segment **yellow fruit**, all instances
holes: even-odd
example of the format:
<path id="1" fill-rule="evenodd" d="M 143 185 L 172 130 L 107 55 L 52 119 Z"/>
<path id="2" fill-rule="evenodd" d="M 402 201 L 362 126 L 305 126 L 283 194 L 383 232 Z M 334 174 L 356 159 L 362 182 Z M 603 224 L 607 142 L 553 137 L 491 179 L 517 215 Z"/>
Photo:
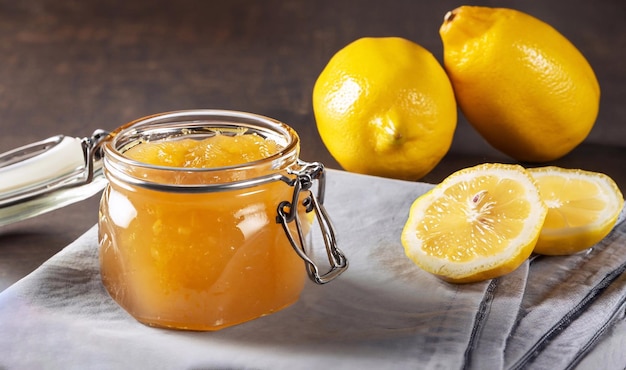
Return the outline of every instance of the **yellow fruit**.
<path id="1" fill-rule="evenodd" d="M 465 117 L 493 147 L 520 161 L 539 162 L 554 160 L 568 153 L 584 140 L 595 123 L 599 109 L 600 89 L 595 74 L 585 57 L 563 35 L 547 24 L 527 14 L 512 9 L 463 6 L 448 13 L 440 29 L 444 50 L 444 64 L 454 88 L 458 103 Z"/>
<path id="2" fill-rule="evenodd" d="M 614 181 L 605 174 L 579 170 L 571 170 L 554 167 L 528 169 L 535 179 L 540 191 L 542 198 L 548 207 L 548 213 L 534 252 L 539 254 L 556 255 L 572 254 L 588 248 L 602 240 L 611 230 L 616 222 L 624 203 L 623 196 Z"/>
<path id="3" fill-rule="evenodd" d="M 417 180 L 432 170 L 449 150 L 456 125 L 457 115 L 455 98 L 450 82 L 443 68 L 431 53 L 419 45 L 402 38 L 391 37 L 387 38 L 361 38 L 344 47 L 333 56 L 316 81 L 313 92 L 313 106 L 318 130 L 323 142 L 331 154 L 344 169 L 353 172 L 409 180 Z"/>
<path id="4" fill-rule="evenodd" d="M 411 207 L 409 216 L 403 230 L 401 239 L 407 256 L 422 269 L 450 282 L 473 282 L 502 276 L 514 270 L 529 257 L 535 245 L 547 212 L 534 181 L 527 171 L 520 165 L 484 164 L 455 172 L 430 191 L 417 199 Z"/>

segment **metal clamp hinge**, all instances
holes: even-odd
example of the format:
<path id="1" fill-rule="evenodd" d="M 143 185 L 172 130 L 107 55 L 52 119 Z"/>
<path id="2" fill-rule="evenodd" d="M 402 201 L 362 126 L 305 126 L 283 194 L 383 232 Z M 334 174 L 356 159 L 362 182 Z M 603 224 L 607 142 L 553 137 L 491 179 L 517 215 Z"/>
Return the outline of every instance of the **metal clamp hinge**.
<path id="1" fill-rule="evenodd" d="M 292 200 L 279 203 L 277 221 L 281 224 L 290 243 L 295 251 L 305 262 L 309 276 L 316 284 L 326 284 L 338 276 L 348 268 L 348 262 L 345 256 L 337 246 L 337 241 L 333 225 L 323 205 L 325 186 L 324 168 L 322 164 L 299 161 L 299 170 L 292 173 L 296 176 L 287 183 L 294 188 Z M 320 273 L 320 269 L 307 253 L 304 230 L 298 212 L 298 204 L 304 206 L 307 213 L 314 211 L 318 223 L 321 230 L 321 234 L 324 242 L 330 268 L 326 273 Z M 292 221 L 296 224 L 297 238 L 293 236 L 289 225 Z M 317 196 L 311 189 L 317 180 Z M 307 195 L 300 201 L 302 192 Z"/>

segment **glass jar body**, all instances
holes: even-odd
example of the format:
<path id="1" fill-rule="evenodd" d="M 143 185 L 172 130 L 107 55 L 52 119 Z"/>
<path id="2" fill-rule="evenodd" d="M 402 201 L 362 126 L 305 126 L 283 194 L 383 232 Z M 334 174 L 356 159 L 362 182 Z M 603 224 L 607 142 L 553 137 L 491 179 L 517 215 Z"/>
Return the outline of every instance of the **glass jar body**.
<path id="1" fill-rule="evenodd" d="M 144 167 L 123 159 L 123 147 L 130 145 L 120 140 L 105 147 L 104 171 L 108 182 L 101 200 L 99 222 L 100 258 L 102 281 L 112 298 L 134 317 L 146 325 L 191 330 L 217 330 L 275 312 L 297 301 L 306 280 L 304 265 L 276 219 L 279 203 L 293 198 L 293 188 L 287 181 L 291 168 L 297 166 L 298 142 L 296 136 L 285 138 L 287 150 L 271 160 L 252 163 L 236 168 L 189 171 L 181 169 Z M 305 233 L 310 227 L 311 220 L 303 206 L 298 206 L 298 213 Z M 193 126 L 202 126 L 203 134 L 212 122 L 195 120 Z M 192 136 L 187 129 L 170 136 L 177 138 Z M 131 129 L 134 141 L 141 141 L 135 131 Z M 202 188 L 206 185 L 219 186 L 219 190 Z M 168 140 L 168 136 L 161 135 L 159 140 Z M 147 187 L 143 180 L 151 181 Z"/>

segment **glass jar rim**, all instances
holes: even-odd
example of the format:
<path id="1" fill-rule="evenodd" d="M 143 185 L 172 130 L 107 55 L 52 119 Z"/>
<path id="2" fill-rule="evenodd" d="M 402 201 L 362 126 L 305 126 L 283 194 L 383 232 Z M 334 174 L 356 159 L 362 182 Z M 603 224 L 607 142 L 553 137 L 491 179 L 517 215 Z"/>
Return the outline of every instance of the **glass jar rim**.
<path id="1" fill-rule="evenodd" d="M 148 169 L 193 172 L 217 172 L 232 169 L 238 169 L 255 166 L 271 162 L 284 157 L 295 151 L 296 159 L 299 154 L 299 137 L 295 130 L 283 122 L 257 114 L 237 111 L 209 109 L 198 109 L 194 110 L 181 110 L 154 114 L 134 120 L 118 128 L 110 133 L 110 139 L 103 143 L 103 148 L 106 154 L 113 157 L 115 161 L 134 166 Z M 190 133 L 193 126 L 197 126 L 205 121 L 205 129 L 220 127 L 259 129 L 263 132 L 278 134 L 287 140 L 280 150 L 262 159 L 231 166 L 204 168 L 194 168 L 163 166 L 151 164 L 135 160 L 123 155 L 124 151 L 128 149 L 131 139 L 138 141 L 146 133 L 166 136 L 180 130 L 181 136 Z M 176 124 L 183 125 L 174 130 L 167 127 Z M 209 126 L 212 122 L 216 126 Z"/>
<path id="2" fill-rule="evenodd" d="M 277 120 L 256 114 L 236 111 L 203 109 L 166 112 L 140 118 L 122 126 L 109 134 L 109 139 L 102 144 L 103 160 L 103 167 L 106 175 L 112 180 L 116 179 L 124 183 L 153 190 L 182 193 L 195 193 L 225 191 L 251 187 L 280 180 L 289 183 L 291 179 L 290 172 L 299 165 L 299 137 L 291 127 Z M 232 166 L 205 168 L 172 167 L 155 165 L 131 159 L 123 154 L 129 147 L 139 144 L 147 138 L 166 139 L 184 137 L 197 137 L 214 135 L 219 128 L 233 132 L 244 129 L 276 140 L 282 149 L 263 159 Z M 186 174 L 193 179 L 183 183 L 154 180 L 148 173 L 157 174 Z M 176 176 L 165 176 L 172 179 Z M 210 178 L 215 180 L 206 182 Z M 140 176 L 135 174 L 143 172 Z"/>

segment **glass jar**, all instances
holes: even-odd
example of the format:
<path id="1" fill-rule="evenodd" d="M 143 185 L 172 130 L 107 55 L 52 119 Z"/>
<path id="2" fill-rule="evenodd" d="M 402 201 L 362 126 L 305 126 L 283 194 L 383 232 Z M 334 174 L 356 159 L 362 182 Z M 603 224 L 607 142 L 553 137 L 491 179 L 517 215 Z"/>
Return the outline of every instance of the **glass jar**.
<path id="1" fill-rule="evenodd" d="M 165 113 L 139 119 L 117 129 L 101 145 L 103 170 L 108 182 L 101 200 L 99 220 L 100 263 L 103 283 L 112 298 L 140 322 L 153 326 L 192 330 L 218 330 L 275 312 L 297 301 L 305 283 L 307 273 L 318 285 L 328 282 L 347 268 L 347 261 L 336 245 L 333 229 L 323 208 L 324 172 L 322 164 L 299 161 L 300 142 L 297 133 L 287 125 L 269 118 L 247 113 L 213 110 L 194 110 Z M 184 168 L 157 166 L 132 160 L 123 154 L 127 149 L 148 142 L 208 138 L 218 132 L 225 135 L 253 133 L 275 141 L 282 149 L 264 159 L 235 166 L 215 168 Z M 306 236 L 316 218 L 321 229 L 330 267 L 323 275 L 305 247 Z"/>

